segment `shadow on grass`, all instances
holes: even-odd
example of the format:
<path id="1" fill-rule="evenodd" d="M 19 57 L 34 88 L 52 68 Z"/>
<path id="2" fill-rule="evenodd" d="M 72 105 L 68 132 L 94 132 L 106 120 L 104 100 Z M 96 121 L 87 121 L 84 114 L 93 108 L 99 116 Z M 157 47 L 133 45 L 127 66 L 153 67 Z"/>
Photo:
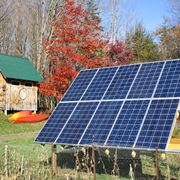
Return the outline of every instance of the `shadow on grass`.
<path id="1" fill-rule="evenodd" d="M 131 165 L 134 175 L 135 179 L 155 179 L 155 177 L 153 176 L 143 174 L 142 170 L 142 166 L 139 152 L 136 152 L 136 157 L 134 158 L 133 159 L 131 155 L 132 151 L 126 150 L 118 150 L 116 155 L 115 156 L 116 152 L 115 150 L 110 150 L 110 153 L 108 157 L 105 153 L 105 149 L 101 148 L 97 148 L 95 152 L 96 166 L 96 171 L 98 174 L 102 174 L 115 175 L 122 177 L 126 177 L 126 178 L 130 177 L 130 167 Z M 87 162 L 87 158 L 84 155 L 80 148 L 73 148 L 69 147 L 71 148 L 66 149 L 61 152 L 58 153 L 58 167 L 64 169 L 76 169 L 77 158 L 78 160 L 78 166 L 80 166 L 80 171 L 87 172 L 87 166 L 90 167 L 89 170 L 92 171 L 91 161 L 92 157 L 92 150 L 90 147 L 87 152 L 88 152 L 89 159 Z M 115 157 L 117 157 L 116 163 L 115 161 Z M 114 165 L 117 164 L 117 166 Z"/>

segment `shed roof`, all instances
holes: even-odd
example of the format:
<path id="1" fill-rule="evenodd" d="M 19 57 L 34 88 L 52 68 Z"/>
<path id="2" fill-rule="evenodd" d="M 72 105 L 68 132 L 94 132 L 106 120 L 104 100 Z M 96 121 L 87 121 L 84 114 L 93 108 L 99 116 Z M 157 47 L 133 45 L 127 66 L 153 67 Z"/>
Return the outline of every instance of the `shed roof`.
<path id="1" fill-rule="evenodd" d="M 38 73 L 36 69 L 30 61 L 29 59 L 23 57 L 13 56 L 8 55 L 0 54 L 0 71 L 5 77 L 6 78 L 10 78 L 22 80 L 26 80 L 39 82 L 43 80 L 39 73 Z"/>

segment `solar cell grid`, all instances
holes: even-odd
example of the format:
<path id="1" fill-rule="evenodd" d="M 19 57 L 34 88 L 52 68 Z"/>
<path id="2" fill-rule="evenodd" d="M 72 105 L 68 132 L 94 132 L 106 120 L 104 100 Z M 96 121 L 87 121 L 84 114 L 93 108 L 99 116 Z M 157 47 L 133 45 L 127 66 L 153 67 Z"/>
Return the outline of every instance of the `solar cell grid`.
<path id="1" fill-rule="evenodd" d="M 63 130 L 59 135 L 57 141 L 56 139 L 56 143 L 65 144 L 77 144 L 84 131 L 94 112 L 99 103 L 100 102 L 83 102 L 79 103 L 74 112 L 69 120 L 67 124 Z"/>
<path id="2" fill-rule="evenodd" d="M 158 86 L 154 97 L 166 97 L 180 97 L 180 60 L 175 60 L 177 61 L 167 61 L 163 72 Z"/>
<path id="3" fill-rule="evenodd" d="M 143 125 L 135 147 L 137 148 L 154 149 L 165 149 L 172 126 L 175 116 L 179 101 L 178 99 L 163 99 L 161 100 L 152 100 L 152 102 L 149 109 Z"/>
<path id="4" fill-rule="evenodd" d="M 88 89 L 84 95 L 82 99 L 83 100 L 101 100 L 101 99 L 103 96 L 113 77 L 116 72 L 116 70 L 119 68 L 115 67 L 113 68 L 108 68 L 100 69 L 91 83 Z"/>
<path id="5" fill-rule="evenodd" d="M 137 77 L 134 83 L 128 96 L 129 99 L 140 98 L 149 98 L 151 97 L 153 92 L 162 69 L 164 64 L 164 62 L 155 62 L 157 63 L 144 64 L 142 65 Z"/>
<path id="6" fill-rule="evenodd" d="M 166 61 L 150 63 L 130 65 L 117 67 L 96 69 L 81 71 L 73 83 L 70 87 L 62 100 L 58 105 L 41 131 L 35 141 L 37 142 L 46 143 L 77 145 L 90 145 L 94 143 L 100 146 L 104 146 L 134 149 L 156 149 L 165 150 L 172 128 L 180 97 L 180 60 L 175 60 L 171 61 Z"/>
<path id="7" fill-rule="evenodd" d="M 123 99 L 125 98 L 132 83 L 137 73 L 140 66 L 141 65 L 133 65 L 131 66 L 125 66 L 119 67 L 118 71 L 112 82 L 105 95 L 104 99 Z"/>
<path id="8" fill-rule="evenodd" d="M 106 144 L 105 145 L 111 146 L 128 147 L 132 147 L 136 138 L 136 134 L 137 135 L 145 113 L 148 106 L 149 100 L 140 100 L 136 101 L 126 101 L 123 106 L 118 118 L 108 139 Z"/>
<path id="9" fill-rule="evenodd" d="M 70 116 L 74 109 L 76 105 L 76 103 L 59 103 L 59 104 L 48 120 L 48 121 L 43 128 L 39 134 L 35 141 L 38 142 L 44 142 L 53 143 L 56 139 L 59 133 L 63 127 L 66 121 Z"/>
<path id="10" fill-rule="evenodd" d="M 80 73 L 75 80 L 71 86 L 68 90 L 67 92 L 62 100 L 63 101 L 78 101 L 81 97 L 91 81 L 95 74 L 97 70 L 98 69 L 92 69 L 94 70 L 81 71 Z"/>
<path id="11" fill-rule="evenodd" d="M 117 115 L 122 104 L 122 101 L 108 101 L 106 102 L 101 102 L 101 103 L 96 112 L 92 120 L 87 129 L 87 130 L 83 136 L 82 141 L 81 139 L 80 144 L 90 144 L 95 143 L 103 145 L 107 137 L 115 119 Z"/>

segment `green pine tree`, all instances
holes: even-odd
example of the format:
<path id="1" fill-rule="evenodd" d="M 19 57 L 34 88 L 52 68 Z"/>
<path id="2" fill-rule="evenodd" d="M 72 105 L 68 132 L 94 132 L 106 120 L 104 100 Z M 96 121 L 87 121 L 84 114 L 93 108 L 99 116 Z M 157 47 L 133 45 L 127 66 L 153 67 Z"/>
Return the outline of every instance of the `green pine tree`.
<path id="1" fill-rule="evenodd" d="M 126 42 L 127 45 L 132 49 L 133 49 L 133 58 L 131 62 L 132 63 L 137 63 L 141 62 L 154 61 L 159 59 L 159 54 L 158 47 L 153 40 L 152 35 L 146 31 L 146 30 L 140 23 L 135 26 L 135 30 L 127 33 Z"/>
<path id="2" fill-rule="evenodd" d="M 90 16 L 93 20 L 97 21 L 96 20 L 100 22 L 101 22 L 101 18 L 100 20 L 98 9 L 97 6 L 95 2 L 95 0 L 87 0 L 86 11 L 89 12 L 91 16 Z"/>

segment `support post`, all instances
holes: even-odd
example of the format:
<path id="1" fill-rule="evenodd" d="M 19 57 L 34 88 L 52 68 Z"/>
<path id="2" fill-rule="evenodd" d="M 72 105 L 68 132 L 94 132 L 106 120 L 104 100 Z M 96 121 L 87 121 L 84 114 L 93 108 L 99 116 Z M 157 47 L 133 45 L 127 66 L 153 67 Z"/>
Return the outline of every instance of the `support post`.
<path id="1" fill-rule="evenodd" d="M 8 177 L 8 145 L 5 145 L 5 161 L 4 165 L 5 169 L 4 172 L 5 170 L 5 176 Z"/>
<path id="2" fill-rule="evenodd" d="M 158 160 L 158 150 L 156 148 L 156 180 L 159 180 L 159 173 Z"/>
<path id="3" fill-rule="evenodd" d="M 52 163 L 51 161 L 52 165 L 52 170 L 53 174 L 55 174 L 56 176 L 57 172 L 57 149 L 56 145 L 53 144 L 52 147 Z"/>
<path id="4" fill-rule="evenodd" d="M 93 143 L 92 145 L 92 158 L 93 166 L 93 170 L 94 180 L 96 180 L 96 166 L 95 153 L 95 148 Z"/>
<path id="5" fill-rule="evenodd" d="M 89 166 L 90 168 L 89 163 L 89 149 L 90 148 L 86 147 L 86 165 L 88 175 L 90 172 L 90 169 Z"/>

